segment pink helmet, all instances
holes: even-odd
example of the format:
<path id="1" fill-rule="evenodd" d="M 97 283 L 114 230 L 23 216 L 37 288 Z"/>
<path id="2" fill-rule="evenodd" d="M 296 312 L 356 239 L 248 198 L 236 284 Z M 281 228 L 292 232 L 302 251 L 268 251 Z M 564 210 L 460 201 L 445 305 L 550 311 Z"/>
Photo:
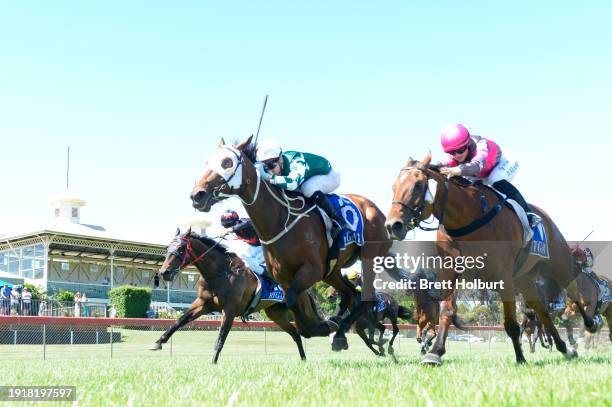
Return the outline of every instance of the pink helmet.
<path id="1" fill-rule="evenodd" d="M 466 127 L 461 124 L 457 124 L 455 125 L 451 125 L 444 128 L 441 133 L 441 143 L 443 148 L 446 153 L 449 153 L 465 146 L 469 143 L 470 139 L 470 134 Z"/>

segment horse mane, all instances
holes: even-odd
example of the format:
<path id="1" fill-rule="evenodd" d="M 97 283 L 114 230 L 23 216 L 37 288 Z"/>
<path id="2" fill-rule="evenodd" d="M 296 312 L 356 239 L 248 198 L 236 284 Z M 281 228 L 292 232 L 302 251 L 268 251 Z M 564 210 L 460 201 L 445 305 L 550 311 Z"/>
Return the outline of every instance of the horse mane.
<path id="1" fill-rule="evenodd" d="M 192 231 L 189 236 L 190 237 L 198 240 L 209 247 L 218 252 L 219 254 L 226 255 L 228 254 L 228 249 L 217 241 L 207 236 L 202 236 L 197 233 Z"/>
<path id="2" fill-rule="evenodd" d="M 464 177 L 460 176 L 457 176 L 450 178 L 450 181 L 461 187 L 467 187 L 474 186 L 474 182 L 471 181 Z M 437 164 L 432 164 L 428 166 L 428 169 L 432 170 L 433 172 L 440 173 L 440 168 L 441 170 L 442 166 Z"/>

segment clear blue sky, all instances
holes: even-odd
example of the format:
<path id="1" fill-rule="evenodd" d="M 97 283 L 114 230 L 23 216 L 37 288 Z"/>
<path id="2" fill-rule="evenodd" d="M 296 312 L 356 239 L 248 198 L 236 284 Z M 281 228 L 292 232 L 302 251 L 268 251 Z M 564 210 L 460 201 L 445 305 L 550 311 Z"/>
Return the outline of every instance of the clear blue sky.
<path id="1" fill-rule="evenodd" d="M 342 192 L 356 192 L 372 198 L 386 212 L 390 206 L 392 181 L 408 156 L 422 157 L 429 149 L 439 158 L 438 132 L 447 123 L 462 122 L 475 133 L 491 137 L 519 159 L 521 167 L 515 183 L 529 200 L 547 209 L 569 239 L 579 239 L 595 228 L 594 239 L 612 238 L 612 222 L 606 214 L 612 201 L 608 178 L 612 131 L 612 7 L 609 1 L 574 2 L 564 1 L 516 2 L 360 2 L 352 1 L 292 3 L 283 1 L 205 2 L 42 2 L 3 2 L 0 9 L 0 136 L 2 141 L 0 231 L 17 222 L 44 219 L 49 216 L 49 197 L 65 189 L 65 146 L 72 145 L 72 189 L 89 200 L 81 215 L 83 222 L 137 230 L 162 242 L 170 240 L 177 222 L 193 213 L 188 195 L 195 180 L 202 174 L 205 157 L 214 150 L 219 137 L 241 138 L 255 131 L 263 96 L 271 94 L 261 136 L 276 139 L 288 149 L 299 149 L 326 155 L 343 175 Z"/>

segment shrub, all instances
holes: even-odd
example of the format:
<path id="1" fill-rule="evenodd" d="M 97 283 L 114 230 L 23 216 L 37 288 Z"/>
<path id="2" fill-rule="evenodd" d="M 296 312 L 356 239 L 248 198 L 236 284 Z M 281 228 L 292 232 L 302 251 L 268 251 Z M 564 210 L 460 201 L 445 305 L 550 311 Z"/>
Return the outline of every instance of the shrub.
<path id="1" fill-rule="evenodd" d="M 111 289 L 109 293 L 109 299 L 111 304 L 114 305 L 117 312 L 117 317 L 138 318 L 146 318 L 146 312 L 151 304 L 152 291 L 148 288 L 142 288 L 125 285 Z"/>
<path id="2" fill-rule="evenodd" d="M 74 302 L 75 298 L 75 294 L 73 292 L 67 291 L 64 290 L 60 288 L 58 292 L 57 292 L 51 297 L 55 300 L 61 303 L 72 302 Z"/>

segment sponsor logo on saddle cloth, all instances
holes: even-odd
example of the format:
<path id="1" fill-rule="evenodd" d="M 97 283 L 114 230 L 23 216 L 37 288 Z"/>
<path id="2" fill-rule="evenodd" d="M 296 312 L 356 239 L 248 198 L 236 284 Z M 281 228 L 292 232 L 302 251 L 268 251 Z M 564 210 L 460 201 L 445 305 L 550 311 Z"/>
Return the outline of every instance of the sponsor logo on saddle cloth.
<path id="1" fill-rule="evenodd" d="M 533 230 L 534 233 L 530 249 L 530 254 L 536 255 L 548 259 L 549 255 L 548 241 L 546 231 L 544 225 L 540 222 Z"/>
<path id="2" fill-rule="evenodd" d="M 256 308 L 261 301 L 265 301 L 282 302 L 285 300 L 283 292 L 279 284 L 276 284 L 264 278 L 256 273 L 251 271 L 258 281 L 258 285 L 254 295 L 244 315 L 245 317 L 252 313 Z"/>
<path id="3" fill-rule="evenodd" d="M 335 213 L 341 214 L 347 224 L 351 226 L 356 231 L 347 230 L 343 229 L 338 236 L 339 250 L 344 250 L 349 244 L 354 243 L 359 246 L 363 246 L 364 242 L 363 231 L 363 218 L 359 208 L 349 198 L 333 194 L 327 194 L 330 203 Z M 324 221 L 326 227 L 328 242 L 328 246 L 331 247 L 333 243 L 331 236 L 331 221 L 322 209 L 318 208 Z"/>

